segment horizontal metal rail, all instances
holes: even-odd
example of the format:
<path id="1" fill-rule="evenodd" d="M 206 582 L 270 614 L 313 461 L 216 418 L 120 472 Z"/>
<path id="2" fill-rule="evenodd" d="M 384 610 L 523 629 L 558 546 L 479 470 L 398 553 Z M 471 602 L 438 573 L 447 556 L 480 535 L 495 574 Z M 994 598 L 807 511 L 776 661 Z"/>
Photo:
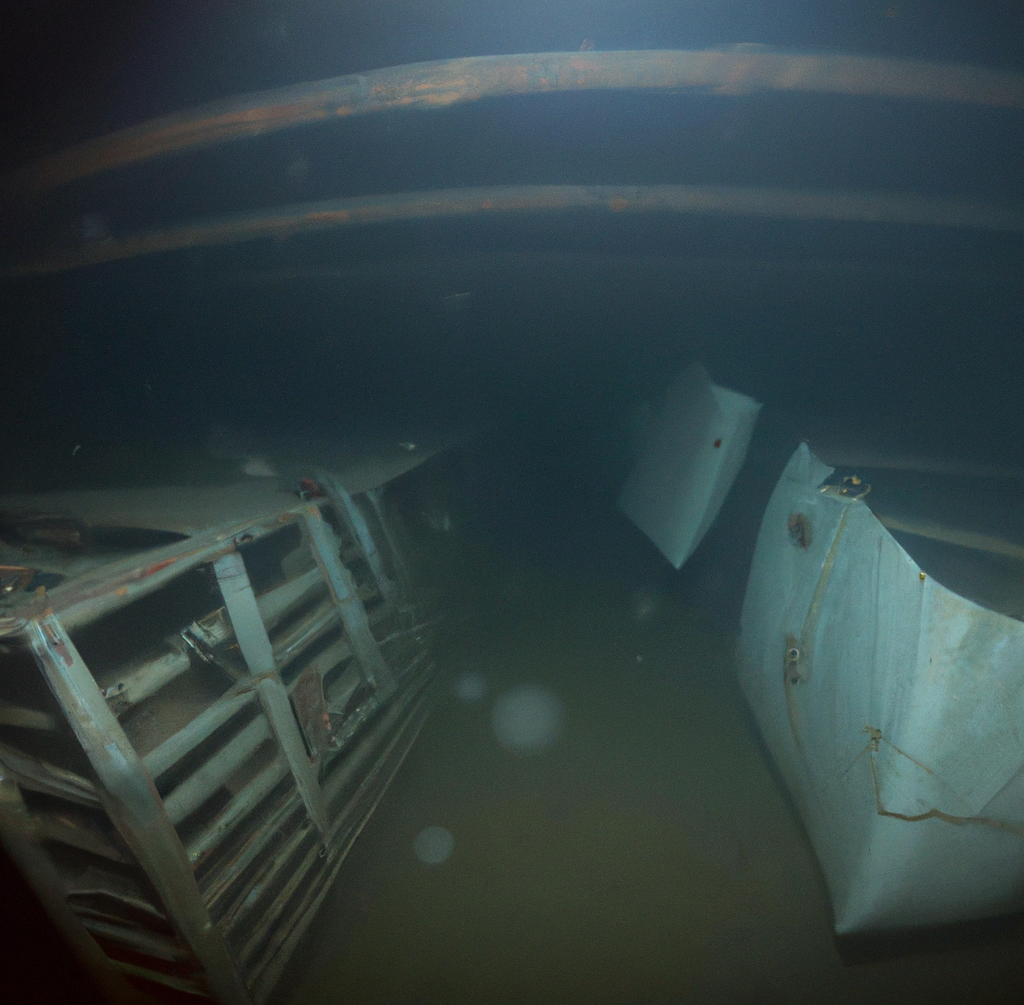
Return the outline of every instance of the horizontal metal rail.
<path id="1" fill-rule="evenodd" d="M 309 832 L 312 828 L 299 793 L 293 789 L 271 813 L 250 838 L 241 851 L 220 869 L 215 870 L 201 881 L 201 887 L 206 895 L 208 907 L 223 932 L 230 930 L 235 922 L 235 916 L 247 909 L 250 896 L 271 862 L 276 860 L 280 839 L 285 833 L 300 829 Z M 237 882 L 258 861 L 257 876 L 247 876 L 244 883 Z"/>
<path id="2" fill-rule="evenodd" d="M 168 974 L 140 965 L 117 959 L 111 959 L 112 965 L 119 971 L 130 976 L 142 978 L 199 997 L 209 997 L 209 989 L 201 975 L 190 978 Z M 148 996 L 146 1001 L 153 1001 Z"/>
<path id="3" fill-rule="evenodd" d="M 80 923 L 91 933 L 141 954 L 170 962 L 189 962 L 195 959 L 188 947 L 181 943 L 128 924 L 80 916 Z"/>
<path id="4" fill-rule="evenodd" d="M 37 811 L 33 815 L 33 826 L 38 839 L 64 844 L 87 852 L 94 856 L 108 859 L 122 865 L 132 865 L 134 861 L 126 847 L 119 846 L 107 834 L 91 821 L 76 820 L 66 813 L 44 812 Z"/>
<path id="5" fill-rule="evenodd" d="M 236 685 L 193 719 L 185 726 L 143 757 L 143 764 L 152 779 L 156 779 L 194 749 L 217 729 L 224 724 L 248 704 L 256 699 L 253 681 L 247 680 Z"/>
<path id="6" fill-rule="evenodd" d="M 321 857 L 321 847 L 317 843 L 306 849 L 303 855 L 298 854 L 309 835 L 303 834 L 300 840 L 293 841 L 282 859 L 282 864 L 275 871 L 288 876 L 283 887 L 271 903 L 266 905 L 254 921 L 254 926 L 247 940 L 237 948 L 236 957 L 246 973 L 252 972 L 262 945 L 266 942 L 271 929 L 283 917 L 294 917 L 294 910 L 288 911 L 291 901 L 298 890 L 316 885 L 320 877 L 313 874 L 314 868 L 318 872 L 324 872 L 324 864 L 317 862 Z M 288 925 L 281 925 L 286 931 Z"/>
<path id="7" fill-rule="evenodd" d="M 188 111 L 171 114 L 82 143 L 22 167 L 0 183 L 9 193 L 38 194 L 90 175 L 163 156 L 302 126 L 393 110 L 431 110 L 490 97 L 598 90 L 701 91 L 731 95 L 770 91 L 833 94 L 941 101 L 1013 108 L 1024 108 L 1024 74 L 994 68 L 884 57 L 774 52 L 759 46 L 743 45 L 713 50 L 657 50 L 520 54 L 463 58 L 412 64 L 295 85 L 214 102 Z"/>
<path id="8" fill-rule="evenodd" d="M 771 219 L 893 224 L 1024 233 L 1024 208 L 1018 205 L 885 192 L 826 191 L 765 187 L 701 185 L 623 185 L 549 185 L 482 187 L 342 198 L 246 212 L 211 220 L 193 221 L 158 230 L 111 239 L 73 251 L 14 265 L 3 272 L 8 276 L 42 275 L 148 255 L 269 238 L 280 240 L 303 234 L 342 228 L 440 219 L 505 216 L 584 210 L 622 216 L 641 213 L 758 217 Z"/>
<path id="9" fill-rule="evenodd" d="M 101 807 L 101 801 L 94 784 L 89 780 L 76 773 L 31 756 L 6 743 L 0 742 L 0 775 L 9 778 L 23 788 L 58 797 L 90 808 Z"/>
<path id="10" fill-rule="evenodd" d="M 264 716 L 258 716 L 223 746 L 220 752 L 204 764 L 164 798 L 164 806 L 170 818 L 176 826 L 209 799 L 217 790 L 225 785 L 229 777 L 247 761 L 261 744 L 271 739 L 270 724 Z"/>
<path id="11" fill-rule="evenodd" d="M 250 812 L 285 778 L 291 776 L 287 765 L 280 757 L 269 763 L 241 792 L 234 796 L 210 824 L 190 841 L 186 849 L 189 862 L 196 865 L 217 849 L 246 815 Z"/>

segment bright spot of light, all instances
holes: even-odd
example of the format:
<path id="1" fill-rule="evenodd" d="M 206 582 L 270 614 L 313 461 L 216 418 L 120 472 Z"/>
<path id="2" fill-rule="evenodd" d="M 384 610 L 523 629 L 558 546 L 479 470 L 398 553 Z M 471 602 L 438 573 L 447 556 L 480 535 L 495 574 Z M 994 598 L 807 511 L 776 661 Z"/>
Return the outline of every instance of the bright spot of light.
<path id="1" fill-rule="evenodd" d="M 417 858 L 422 862 L 429 865 L 440 865 L 449 859 L 454 849 L 454 839 L 452 833 L 444 827 L 434 825 L 426 828 L 417 835 L 414 842 L 414 851 Z"/>
<path id="2" fill-rule="evenodd" d="M 502 694 L 496 699 L 492 713 L 492 729 L 496 739 L 503 748 L 519 755 L 526 755 L 546 749 L 555 743 L 561 735 L 564 722 L 564 707 L 560 699 L 547 689 L 534 685 L 521 685 Z"/>
<path id="3" fill-rule="evenodd" d="M 470 672 L 462 675 L 456 680 L 454 690 L 458 699 L 466 703 L 479 702 L 487 693 L 487 682 L 485 677 L 478 673 Z"/>

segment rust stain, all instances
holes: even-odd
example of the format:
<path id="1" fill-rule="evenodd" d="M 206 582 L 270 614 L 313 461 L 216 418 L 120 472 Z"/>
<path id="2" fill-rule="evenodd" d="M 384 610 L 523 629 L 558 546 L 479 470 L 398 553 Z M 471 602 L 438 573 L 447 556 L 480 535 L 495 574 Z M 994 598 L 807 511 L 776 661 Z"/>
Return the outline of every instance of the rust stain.
<path id="1" fill-rule="evenodd" d="M 301 726 L 311 754 L 311 760 L 316 762 L 331 745 L 333 738 L 330 720 L 322 688 L 322 678 L 314 667 L 308 667 L 297 680 L 291 695 L 294 710 Z"/>
<path id="2" fill-rule="evenodd" d="M 615 197 L 608 204 L 610 210 L 615 213 L 620 213 L 628 209 L 629 203 L 624 197 Z"/>
<path id="3" fill-rule="evenodd" d="M 164 560 L 146 568 L 141 578 L 146 578 L 172 565 L 178 561 L 177 557 Z"/>
<path id="4" fill-rule="evenodd" d="M 429 94 L 424 98 L 422 103 L 431 107 L 444 107 L 467 99 L 468 96 L 464 93 L 456 90 Z"/>
<path id="5" fill-rule="evenodd" d="M 340 210 L 319 211 L 307 214 L 306 219 L 307 223 L 314 224 L 321 224 L 342 223 L 347 222 L 351 219 L 351 214 L 348 210 L 338 209 Z"/>

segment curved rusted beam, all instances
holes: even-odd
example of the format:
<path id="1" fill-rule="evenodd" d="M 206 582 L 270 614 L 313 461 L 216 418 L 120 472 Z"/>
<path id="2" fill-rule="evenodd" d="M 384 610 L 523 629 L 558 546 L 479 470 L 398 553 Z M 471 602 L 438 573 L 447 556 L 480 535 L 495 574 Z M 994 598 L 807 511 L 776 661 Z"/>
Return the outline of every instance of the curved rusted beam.
<path id="1" fill-rule="evenodd" d="M 1024 233 L 1024 208 L 985 203 L 886 193 L 822 192 L 772 188 L 681 185 L 624 186 L 568 186 L 551 185 L 475 188 L 336 199 L 244 213 L 209 221 L 192 222 L 161 230 L 97 242 L 74 254 L 44 259 L 5 269 L 6 276 L 40 275 L 162 252 L 223 245 L 267 237 L 283 239 L 299 234 L 342 227 L 475 215 L 529 213 L 577 210 L 596 210 L 619 214 L 643 212 L 751 216 L 764 218 L 886 223 Z"/>
<path id="2" fill-rule="evenodd" d="M 412 64 L 281 88 L 220 101 L 156 119 L 82 143 L 21 168 L 4 179 L 2 188 L 22 194 L 39 193 L 93 174 L 169 154 L 332 119 L 396 109 L 434 109 L 487 97 L 587 90 L 670 90 L 703 89 L 722 94 L 742 94 L 760 91 L 788 91 L 922 99 L 1018 108 L 1024 107 L 1024 74 L 990 68 L 878 57 L 776 53 L 753 45 L 719 50 L 669 50 L 549 53 L 465 58 Z"/>

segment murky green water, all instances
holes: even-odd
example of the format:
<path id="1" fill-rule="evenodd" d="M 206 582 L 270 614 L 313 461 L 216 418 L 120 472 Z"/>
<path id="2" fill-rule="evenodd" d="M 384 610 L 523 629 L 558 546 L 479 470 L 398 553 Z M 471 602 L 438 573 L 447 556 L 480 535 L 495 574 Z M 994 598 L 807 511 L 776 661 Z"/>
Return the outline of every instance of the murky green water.
<path id="1" fill-rule="evenodd" d="M 282 984 L 289 1005 L 347 1002 L 441 1003 L 902 1002 L 1019 1001 L 1024 995 L 1020 933 L 846 967 L 834 944 L 826 892 L 805 837 L 767 766 L 733 678 L 731 637 L 681 601 L 663 594 L 647 620 L 632 618 L 630 593 L 619 580 L 502 560 L 489 573 L 498 587 L 445 646 L 443 694 L 399 776 L 356 845 Z M 524 681 L 543 685 L 561 696 L 567 710 L 564 734 L 554 748 L 523 758 L 504 752 L 491 736 L 490 709 L 494 695 Z M 430 825 L 444 825 L 455 837 L 454 855 L 441 866 L 424 866 L 412 853 L 415 836 Z M 476 705 L 458 701 L 451 682 L 466 670 L 485 674 L 491 690 Z"/>

